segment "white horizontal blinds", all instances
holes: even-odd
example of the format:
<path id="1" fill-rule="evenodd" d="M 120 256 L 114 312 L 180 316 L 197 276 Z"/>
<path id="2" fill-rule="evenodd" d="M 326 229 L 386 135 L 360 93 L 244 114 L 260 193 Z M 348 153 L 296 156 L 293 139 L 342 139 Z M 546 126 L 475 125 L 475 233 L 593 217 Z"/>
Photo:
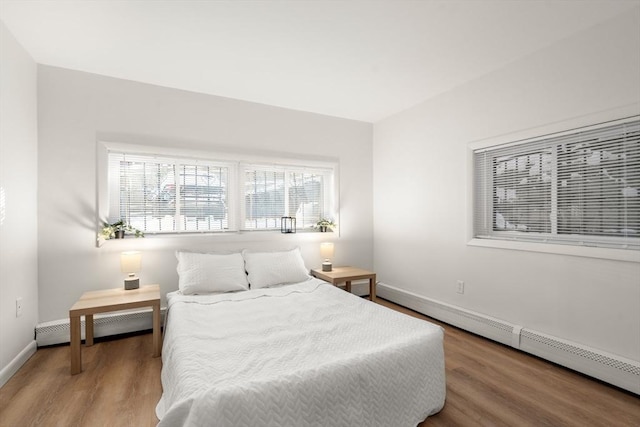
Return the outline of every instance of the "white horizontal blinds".
<path id="1" fill-rule="evenodd" d="M 482 151 L 476 150 L 474 153 L 474 158 L 473 181 L 474 185 L 473 198 L 473 223 L 474 237 L 479 238 L 489 238 L 491 233 L 493 212 L 491 181 L 491 155 L 487 150 Z"/>
<path id="2" fill-rule="evenodd" d="M 288 216 L 296 217 L 297 226 L 302 228 L 314 226 L 322 217 L 325 207 L 325 177 L 323 173 L 303 172 L 289 172 L 289 179 Z"/>
<path id="3" fill-rule="evenodd" d="M 214 231 L 226 229 L 228 225 L 228 217 L 226 204 L 229 172 L 228 167 L 205 163 L 196 160 L 164 158 L 163 157 L 111 152 L 109 156 L 109 222 L 116 221 L 121 218 L 136 228 L 146 232 Z"/>
<path id="4" fill-rule="evenodd" d="M 165 189 L 168 184 L 166 177 L 173 174 L 175 165 L 170 162 L 136 155 L 121 153 L 109 153 L 109 210 L 108 221 L 112 223 L 122 219 L 137 229 L 147 232 L 175 231 L 175 226 L 172 206 Z"/>
<path id="5" fill-rule="evenodd" d="M 501 238 L 542 241 L 555 243 L 582 244 L 607 247 L 640 248 L 640 121 L 636 119 L 615 124 L 538 139 L 522 143 L 477 150 L 474 154 L 475 171 L 474 218 L 474 235 L 479 238 Z"/>
<path id="6" fill-rule="evenodd" d="M 178 168 L 179 172 L 178 177 L 179 185 L 173 190 L 178 192 L 177 213 L 180 219 L 181 230 L 190 231 L 218 231 L 228 229 L 227 191 L 228 187 L 228 168 L 224 167 L 205 164 L 179 164 Z"/>
<path id="7" fill-rule="evenodd" d="M 285 171 L 281 169 L 256 167 L 248 166 L 244 171 L 244 229 L 273 229 L 280 228 L 282 216 L 286 216 L 285 199 Z"/>
<path id="8" fill-rule="evenodd" d="M 280 228 L 281 216 L 295 216 L 298 229 L 311 227 L 315 224 L 332 209 L 329 185 L 333 173 L 330 169 L 292 167 L 283 165 L 270 166 L 260 165 L 247 165 L 243 168 L 244 208 L 244 229 L 275 229 Z"/>
<path id="9" fill-rule="evenodd" d="M 640 127 L 637 122 L 619 127 L 606 128 L 599 132 L 594 131 L 584 133 L 579 141 L 573 140 L 557 144 L 558 158 L 558 233 L 603 236 L 640 237 Z"/>
<path id="10" fill-rule="evenodd" d="M 134 154 L 115 146 L 108 148 L 108 178 L 107 183 L 109 207 L 105 220 L 115 222 L 122 219 L 134 227 L 147 233 L 185 233 L 231 230 L 279 230 L 282 216 L 296 216 L 298 228 L 307 228 L 323 217 L 336 218 L 331 213 L 337 212 L 335 193 L 335 165 L 308 166 L 303 164 L 262 163 L 258 164 L 241 163 L 237 160 L 221 161 L 174 155 Z"/>
<path id="11" fill-rule="evenodd" d="M 506 153 L 492 159 L 493 189 L 493 230 L 514 230 L 532 232 L 547 233 L 551 232 L 550 214 L 551 210 L 551 183 L 552 155 L 551 150 L 543 147 L 531 147 L 531 150 L 523 150 L 518 153 Z"/>

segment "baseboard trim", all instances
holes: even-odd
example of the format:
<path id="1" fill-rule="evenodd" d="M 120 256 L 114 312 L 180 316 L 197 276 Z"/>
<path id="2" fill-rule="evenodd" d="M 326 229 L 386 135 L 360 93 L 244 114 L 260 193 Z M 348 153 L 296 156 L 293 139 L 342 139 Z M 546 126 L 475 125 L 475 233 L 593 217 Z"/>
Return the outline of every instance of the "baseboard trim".
<path id="1" fill-rule="evenodd" d="M 152 309 L 143 309 L 101 314 L 94 316 L 94 337 L 98 338 L 101 337 L 122 334 L 153 329 L 152 313 Z M 70 331 L 69 318 L 59 320 L 41 323 L 36 326 L 36 342 L 39 347 L 58 344 L 67 343 L 70 341 Z M 83 317 L 81 320 L 81 338 L 84 339 L 85 327 L 85 322 Z M 161 323 L 167 309 L 161 307 Z"/>
<path id="2" fill-rule="evenodd" d="M 513 333 L 520 327 L 508 323 L 496 318 L 473 312 L 459 307 L 434 300 L 382 283 L 378 283 L 377 288 L 377 296 L 388 300 L 426 315 L 477 334 L 507 345 L 512 345 L 513 341 Z"/>
<path id="3" fill-rule="evenodd" d="M 0 388 L 4 386 L 9 380 L 27 361 L 37 350 L 37 344 L 35 340 L 33 340 L 6 366 L 0 371 Z"/>
<path id="4" fill-rule="evenodd" d="M 378 296 L 449 324 L 542 358 L 640 395 L 640 362 L 628 359 L 533 330 L 452 305 L 427 298 L 380 282 L 377 287 Z"/>

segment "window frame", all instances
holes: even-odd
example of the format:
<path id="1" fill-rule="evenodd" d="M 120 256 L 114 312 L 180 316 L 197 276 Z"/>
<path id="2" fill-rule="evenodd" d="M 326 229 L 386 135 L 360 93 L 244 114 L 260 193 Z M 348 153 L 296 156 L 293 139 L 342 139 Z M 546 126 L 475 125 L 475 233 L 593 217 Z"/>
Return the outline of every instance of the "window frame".
<path id="1" fill-rule="evenodd" d="M 337 159 L 312 157 L 289 157 L 263 154 L 259 155 L 246 154 L 221 150 L 198 150 L 185 148 L 165 147 L 98 140 L 96 156 L 96 198 L 97 206 L 96 221 L 98 230 L 109 215 L 109 152 L 116 152 L 140 156 L 178 159 L 189 165 L 189 160 L 196 160 L 209 164 L 225 165 L 229 167 L 227 200 L 228 218 L 228 229 L 195 231 L 191 230 L 174 230 L 165 232 L 145 231 L 145 236 L 187 236 L 233 234 L 239 234 L 257 232 L 280 232 L 280 227 L 264 229 L 265 228 L 252 229 L 244 228 L 244 210 L 242 206 L 244 195 L 242 175 L 245 165 L 262 165 L 266 167 L 285 168 L 289 171 L 294 170 L 325 170 L 331 175 L 331 182 L 325 185 L 325 191 L 333 194 L 325 206 L 326 214 L 339 223 L 339 163 Z M 304 229 L 298 228 L 298 232 L 313 231 L 309 228 Z M 334 231 L 339 234 L 339 227 Z"/>
<path id="2" fill-rule="evenodd" d="M 181 190 L 189 185 L 181 182 L 182 177 L 188 177 L 187 168 L 196 167 L 225 169 L 226 178 L 226 190 L 223 197 L 227 204 L 232 202 L 237 186 L 235 170 L 237 166 L 234 162 L 205 159 L 196 159 L 189 157 L 183 157 L 163 155 L 154 155 L 135 153 L 126 153 L 119 150 L 108 150 L 107 157 L 107 177 L 109 194 L 118 193 L 121 186 L 120 175 L 111 181 L 108 174 L 112 167 L 117 166 L 111 162 L 111 154 L 122 158 L 118 161 L 127 161 L 127 155 L 132 163 L 145 163 L 153 166 L 152 158 L 156 158 L 159 164 L 170 165 L 173 170 L 169 175 L 173 175 L 173 198 L 174 202 L 173 215 L 160 215 L 166 218 L 171 216 L 174 229 L 168 231 L 158 230 L 148 230 L 131 221 L 130 225 L 141 230 L 146 234 L 174 234 L 197 233 L 214 233 L 225 232 L 234 230 L 234 218 L 227 212 L 227 228 L 222 227 L 223 221 L 220 221 L 221 228 L 215 228 L 196 230 L 189 229 L 184 226 L 187 220 L 195 218 L 196 226 L 201 222 L 196 216 L 187 214 L 188 208 L 183 205 L 184 200 Z M 120 202 L 121 197 L 109 198 L 108 212 L 121 212 Z M 122 215 L 114 215 L 106 220 L 111 223 L 120 219 Z M 157 221 L 164 221 L 158 217 Z M 149 205 L 155 205 L 156 201 Z M 155 208 L 160 208 L 156 204 Z"/>
<path id="3" fill-rule="evenodd" d="M 476 141 L 467 144 L 467 207 L 467 246 L 516 250 L 595 258 L 635 262 L 640 262 L 640 250 L 614 247 L 601 247 L 580 245 L 579 238 L 565 244 L 543 242 L 539 240 L 527 239 L 526 232 L 519 236 L 511 231 L 502 232 L 496 231 L 494 235 L 488 238 L 478 238 L 475 234 L 476 209 L 475 209 L 476 187 L 475 152 L 499 146 L 503 147 L 514 146 L 572 134 L 579 130 L 591 130 L 612 125 L 638 120 L 640 116 L 637 108 L 626 107 L 602 113 L 593 114 L 524 131 Z M 601 242 L 608 242 L 611 238 L 603 237 Z M 493 204 L 493 194 L 487 202 Z M 558 241 L 563 238 L 558 234 Z M 589 240 L 600 240 L 596 237 Z"/>
<path id="4" fill-rule="evenodd" d="M 323 176 L 323 198 L 325 207 L 322 211 L 318 220 L 324 217 L 336 218 L 335 208 L 336 204 L 335 177 L 335 169 L 332 167 L 307 166 L 286 164 L 258 163 L 240 163 L 238 170 L 238 179 L 240 191 L 237 193 L 243 198 L 247 196 L 244 191 L 245 185 L 246 172 L 254 171 L 277 172 L 283 172 L 284 199 L 284 203 L 282 216 L 291 216 L 289 204 L 288 206 L 291 185 L 290 176 L 293 173 L 311 173 Z M 247 218 L 247 214 L 246 210 L 241 208 L 239 218 L 239 229 L 242 231 L 264 231 L 281 228 L 279 223 L 270 228 L 252 228 L 246 226 Z M 298 227 L 302 226 L 301 230 L 305 230 L 305 226 L 298 220 Z M 238 207 L 244 206 L 242 202 L 239 202 Z"/>

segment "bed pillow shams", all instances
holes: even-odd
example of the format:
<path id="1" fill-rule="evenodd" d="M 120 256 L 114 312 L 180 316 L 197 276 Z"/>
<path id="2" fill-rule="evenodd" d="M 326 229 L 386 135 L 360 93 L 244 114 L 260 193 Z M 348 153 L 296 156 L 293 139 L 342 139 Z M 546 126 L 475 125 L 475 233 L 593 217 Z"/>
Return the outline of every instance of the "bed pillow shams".
<path id="1" fill-rule="evenodd" d="M 248 290 L 248 284 L 247 277 L 244 266 L 244 259 L 240 253 L 226 254 L 218 254 L 198 253 L 177 251 L 176 256 L 178 260 L 177 270 L 179 278 L 179 289 L 184 294 L 200 294 L 214 292 L 222 292 Z"/>
<path id="2" fill-rule="evenodd" d="M 246 250 L 242 252 L 245 262 L 245 266 L 251 288 L 256 289 L 282 284 L 298 283 L 308 280 L 310 276 L 302 258 L 299 247 L 289 251 L 269 252 L 250 252 Z"/>

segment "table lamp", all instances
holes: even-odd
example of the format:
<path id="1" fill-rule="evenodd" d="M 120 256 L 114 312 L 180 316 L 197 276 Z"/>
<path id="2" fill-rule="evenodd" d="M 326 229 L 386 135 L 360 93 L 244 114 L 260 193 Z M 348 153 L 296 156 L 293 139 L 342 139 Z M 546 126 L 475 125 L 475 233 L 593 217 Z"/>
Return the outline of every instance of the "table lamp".
<path id="1" fill-rule="evenodd" d="M 327 243 L 321 243 L 320 250 L 321 256 L 324 260 L 322 264 L 322 271 L 332 271 L 332 265 L 331 260 L 334 255 L 334 244 L 329 242 Z"/>
<path id="2" fill-rule="evenodd" d="M 128 252 L 122 252 L 120 261 L 121 263 L 121 271 L 128 274 L 128 276 L 124 281 L 124 286 L 125 290 L 139 289 L 139 279 L 135 274 L 140 271 L 141 267 L 141 253 L 137 251 L 130 251 Z"/>

